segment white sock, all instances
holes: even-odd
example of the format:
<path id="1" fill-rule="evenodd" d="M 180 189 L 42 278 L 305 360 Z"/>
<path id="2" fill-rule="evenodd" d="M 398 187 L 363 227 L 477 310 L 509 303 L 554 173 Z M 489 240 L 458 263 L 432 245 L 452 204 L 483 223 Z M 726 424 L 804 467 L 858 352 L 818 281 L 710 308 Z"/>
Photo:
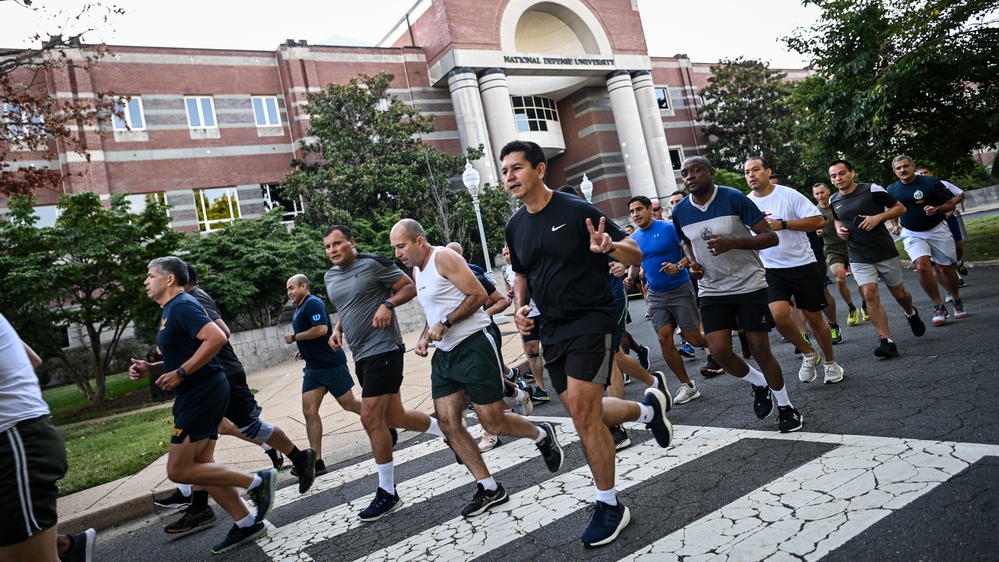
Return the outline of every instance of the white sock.
<path id="1" fill-rule="evenodd" d="M 519 402 L 523 402 L 531 397 L 527 394 L 524 390 L 520 389 L 519 388 L 516 396 L 516 400 Z"/>
<path id="2" fill-rule="evenodd" d="M 752 384 L 756 386 L 768 386 L 765 376 L 758 370 L 753 367 L 754 366 L 749 365 L 749 371 L 743 379 Z"/>
<path id="3" fill-rule="evenodd" d="M 185 497 L 191 497 L 192 491 L 192 485 L 188 484 L 177 484 L 177 488 L 181 493 Z"/>
<path id="4" fill-rule="evenodd" d="M 545 429 L 541 426 L 536 426 L 539 432 L 539 435 L 534 441 L 535 444 L 540 444 L 548 435 Z"/>
<path id="5" fill-rule="evenodd" d="M 433 417 L 430 417 L 430 427 L 424 432 L 443 438 L 445 437 L 439 426 L 437 419 Z"/>
<path id="6" fill-rule="evenodd" d="M 651 422 L 654 416 L 654 411 L 652 407 L 646 404 L 638 403 L 641 412 L 639 418 L 635 421 L 642 423 L 647 423 Z"/>
<path id="7" fill-rule="evenodd" d="M 786 386 L 779 391 L 771 389 L 771 391 L 776 400 L 779 407 L 792 406 L 788 396 Z"/>
<path id="8" fill-rule="evenodd" d="M 612 488 L 609 490 L 604 491 L 596 488 L 596 500 L 602 502 L 611 506 L 616 506 L 618 502 L 616 498 L 616 488 Z"/>
<path id="9" fill-rule="evenodd" d="M 515 375 L 515 371 L 511 367 L 510 369 L 507 374 L 507 378 L 510 379 L 514 379 Z"/>
<path id="10" fill-rule="evenodd" d="M 248 514 L 247 516 L 234 523 L 240 528 L 247 528 L 253 526 L 255 523 L 255 516 L 252 514 Z"/>
<path id="11" fill-rule="evenodd" d="M 395 495 L 394 478 L 394 463 L 390 461 L 390 462 L 383 464 L 376 464 L 377 474 L 378 472 L 379 487 L 390 494 Z"/>
<path id="12" fill-rule="evenodd" d="M 260 446 L 265 452 L 270 450 L 273 448 L 270 446 L 266 443 L 262 443 Z"/>
<path id="13" fill-rule="evenodd" d="M 482 485 L 485 490 L 490 491 L 494 491 L 498 489 L 498 485 L 492 476 L 482 480 L 478 480 L 478 483 Z"/>
<path id="14" fill-rule="evenodd" d="M 253 479 L 248 489 L 250 489 L 254 488 L 258 486 L 262 483 L 262 479 L 259 474 L 254 473 L 256 474 L 253 475 Z"/>

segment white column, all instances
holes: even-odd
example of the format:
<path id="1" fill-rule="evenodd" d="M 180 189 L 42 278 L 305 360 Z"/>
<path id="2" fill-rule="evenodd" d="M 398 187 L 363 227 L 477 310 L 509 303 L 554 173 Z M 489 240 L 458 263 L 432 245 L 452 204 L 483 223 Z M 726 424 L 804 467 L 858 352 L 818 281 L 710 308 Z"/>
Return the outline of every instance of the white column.
<path id="1" fill-rule="evenodd" d="M 488 133 L 484 110 L 475 73 L 471 68 L 459 67 L 448 73 L 448 83 L 454 109 L 462 150 L 483 145 L 485 151 L 483 158 L 472 162 L 473 167 L 479 172 L 483 182 L 497 185 L 498 176 Z"/>
<path id="2" fill-rule="evenodd" d="M 638 71 L 632 78 L 636 100 L 657 193 L 662 200 L 666 200 L 677 188 L 672 163 L 669 156 L 668 145 L 652 78 L 650 71 Z"/>
<path id="3" fill-rule="evenodd" d="M 658 197 L 647 150 L 637 102 L 630 74 L 625 70 L 617 70 L 606 79 L 613 114 L 625 167 L 626 174 L 632 195 L 642 195 L 651 198 Z"/>
<path id="4" fill-rule="evenodd" d="M 503 146 L 518 138 L 509 89 L 505 73 L 501 68 L 492 68 L 481 72 L 478 81 L 483 107 L 494 157 L 498 158 Z M 496 161 L 497 167 L 501 163 Z"/>

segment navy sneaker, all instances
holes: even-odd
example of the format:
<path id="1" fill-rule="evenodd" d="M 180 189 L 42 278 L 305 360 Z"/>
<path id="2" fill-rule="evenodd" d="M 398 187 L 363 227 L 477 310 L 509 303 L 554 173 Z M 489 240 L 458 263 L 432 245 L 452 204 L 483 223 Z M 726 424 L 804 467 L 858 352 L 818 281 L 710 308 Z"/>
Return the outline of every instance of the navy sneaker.
<path id="1" fill-rule="evenodd" d="M 262 479 L 260 484 L 248 490 L 247 495 L 253 500 L 257 507 L 257 512 L 255 518 L 255 524 L 261 524 L 273 508 L 278 478 L 278 472 L 274 468 L 256 472 Z M 255 525 L 246 529 L 254 528 Z"/>
<path id="2" fill-rule="evenodd" d="M 472 517 L 480 515 L 493 506 L 505 503 L 509 501 L 509 497 L 502 485 L 497 484 L 497 489 L 492 491 L 485 490 L 481 483 L 477 483 L 477 491 L 474 496 L 472 501 L 462 510 L 461 514 L 465 517 Z"/>
<path id="3" fill-rule="evenodd" d="M 684 341 L 678 349 L 679 354 L 683 357 L 688 358 L 696 358 L 696 353 L 694 347 L 688 342 Z"/>
<path id="4" fill-rule="evenodd" d="M 547 467 L 551 473 L 557 472 L 562 466 L 564 459 L 564 454 L 561 445 L 558 443 L 555 428 L 550 422 L 540 422 L 537 426 L 544 429 L 547 435 L 544 440 L 536 445 L 543 457 Z"/>
<path id="5" fill-rule="evenodd" d="M 662 391 L 666 394 L 669 394 L 665 380 L 665 374 L 661 371 L 654 371 L 650 373 L 654 379 L 658 382 L 658 386 L 654 387 Z"/>
<path id="6" fill-rule="evenodd" d="M 754 411 L 757 417 L 761 419 L 766 418 L 773 410 L 773 400 L 772 393 L 768 386 L 761 386 L 751 385 L 754 396 Z"/>
<path id="7" fill-rule="evenodd" d="M 81 532 L 69 535 L 72 544 L 65 554 L 60 556 L 61 562 L 91 562 L 93 559 L 93 550 L 96 537 L 96 532 L 93 527 Z"/>
<path id="8" fill-rule="evenodd" d="M 638 357 L 638 361 L 642 368 L 646 370 L 650 369 L 650 347 L 643 345 L 641 345 L 637 353 Z"/>
<path id="9" fill-rule="evenodd" d="M 592 507 L 592 515 L 589 523 L 581 538 L 583 545 L 587 547 L 593 547 L 605 545 L 613 542 L 630 522 L 630 511 L 619 499 L 617 505 L 613 506 L 599 501 Z"/>
<path id="10" fill-rule="evenodd" d="M 375 521 L 401 507 L 403 503 L 398 494 L 391 494 L 379 487 L 370 505 L 365 509 L 359 513 L 359 520 L 366 522 L 370 522 Z"/>
<path id="11" fill-rule="evenodd" d="M 649 405 L 653 410 L 653 419 L 645 425 L 650 430 L 651 430 L 659 446 L 664 448 L 669 446 L 672 440 L 673 434 L 673 429 L 671 424 L 664 414 L 672 408 L 672 399 L 670 395 L 658 389 L 647 388 L 641 404 Z"/>
<path id="12" fill-rule="evenodd" d="M 213 546 L 212 551 L 213 554 L 220 554 L 234 549 L 247 543 L 263 537 L 267 532 L 267 527 L 265 523 L 261 521 L 247 528 L 241 528 L 234 524 L 227 535 L 224 540 Z"/>
<path id="13" fill-rule="evenodd" d="M 549 393 L 544 389 L 538 387 L 532 392 L 531 399 L 536 402 L 549 402 L 550 398 Z"/>

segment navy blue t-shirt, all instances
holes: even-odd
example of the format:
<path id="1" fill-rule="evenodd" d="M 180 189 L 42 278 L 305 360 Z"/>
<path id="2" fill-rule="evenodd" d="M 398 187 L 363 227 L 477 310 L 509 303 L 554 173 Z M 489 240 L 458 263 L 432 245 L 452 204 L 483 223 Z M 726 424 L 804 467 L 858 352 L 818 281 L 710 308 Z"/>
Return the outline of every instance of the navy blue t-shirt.
<path id="1" fill-rule="evenodd" d="M 180 367 L 196 353 L 203 342 L 196 337 L 205 325 L 213 322 L 206 313 L 202 305 L 191 295 L 181 292 L 169 301 L 163 308 L 157 339 L 157 344 L 163 356 L 164 373 L 173 371 Z M 205 365 L 196 371 L 187 374 L 183 382 L 174 389 L 175 394 L 182 394 L 193 386 L 188 382 L 216 374 L 223 374 L 224 370 L 221 362 L 216 355 Z"/>
<path id="2" fill-rule="evenodd" d="M 298 349 L 306 364 L 306 368 L 313 369 L 327 369 L 340 365 L 346 365 L 346 356 L 342 350 L 333 350 L 328 344 L 328 338 L 332 331 L 332 325 L 324 303 L 314 295 L 309 295 L 296 310 L 293 319 L 293 329 L 296 334 L 306 331 L 317 325 L 324 325 L 328 327 L 327 335 L 317 338 L 305 340 L 297 340 Z"/>
<path id="3" fill-rule="evenodd" d="M 954 197 L 953 193 L 939 180 L 933 177 L 917 175 L 912 183 L 904 184 L 899 180 L 889 186 L 888 193 L 900 202 L 906 207 L 906 213 L 900 217 L 901 224 L 904 228 L 915 231 L 928 231 L 947 219 L 943 212 L 928 216 L 924 210 L 925 206 L 938 206 L 944 204 Z"/>

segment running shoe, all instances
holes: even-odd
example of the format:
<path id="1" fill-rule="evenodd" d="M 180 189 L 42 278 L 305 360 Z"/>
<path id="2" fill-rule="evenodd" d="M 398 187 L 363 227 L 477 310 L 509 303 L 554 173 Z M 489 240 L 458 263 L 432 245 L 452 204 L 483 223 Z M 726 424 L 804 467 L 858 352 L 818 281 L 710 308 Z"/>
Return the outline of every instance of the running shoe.
<path id="1" fill-rule="evenodd" d="M 323 460 L 318 458 L 315 462 L 315 477 L 321 476 L 327 473 L 327 469 Z M 293 466 L 290 472 L 290 475 L 296 477 L 300 477 L 297 466 Z M 395 430 L 391 429 L 390 428 L 390 434 Z M 393 446 L 395 443 L 395 437 L 393 440 Z"/>
<path id="2" fill-rule="evenodd" d="M 932 322 L 934 326 L 941 326 L 946 324 L 949 317 L 949 313 L 945 305 L 942 304 L 934 306 L 934 313 L 932 318 Z"/>
<path id="3" fill-rule="evenodd" d="M 696 352 L 694 348 L 689 342 L 683 341 L 681 346 L 678 349 L 679 354 L 683 357 L 688 358 L 696 358 Z"/>
<path id="4" fill-rule="evenodd" d="M 498 436 L 491 434 L 487 432 L 483 432 L 482 438 L 478 444 L 479 452 L 485 452 L 491 450 L 496 447 L 502 444 Z"/>
<path id="5" fill-rule="evenodd" d="M 69 535 L 71 544 L 66 553 L 60 556 L 61 562 L 91 562 L 93 559 L 93 550 L 96 539 L 96 532 L 93 527 L 81 532 Z"/>
<path id="6" fill-rule="evenodd" d="M 310 447 L 301 452 L 303 453 L 302 461 L 294 466 L 299 476 L 299 493 L 302 494 L 309 490 L 314 482 L 316 474 L 316 451 Z"/>
<path id="7" fill-rule="evenodd" d="M 530 416 L 533 412 L 533 405 L 532 396 L 530 388 L 524 385 L 527 388 L 521 388 L 522 382 L 518 384 L 518 389 L 523 392 L 523 399 L 519 400 L 515 400 L 517 407 L 517 413 L 523 416 Z"/>
<path id="8" fill-rule="evenodd" d="M 672 397 L 657 389 L 647 388 L 642 403 L 652 408 L 653 412 L 653 417 L 645 426 L 651 431 L 659 446 L 665 448 L 669 446 L 673 437 L 673 429 L 671 424 L 665 415 L 671 408 L 672 404 Z"/>
<path id="9" fill-rule="evenodd" d="M 925 334 L 926 326 L 919 316 L 918 311 L 913 307 L 913 315 L 906 318 L 912 332 L 916 337 L 920 337 Z"/>
<path id="10" fill-rule="evenodd" d="M 587 547 L 593 547 L 605 545 L 613 542 L 630 522 L 630 511 L 619 499 L 616 505 L 612 506 L 606 503 L 598 501 L 593 507 L 590 521 L 581 538 L 583 545 Z"/>
<path id="11" fill-rule="evenodd" d="M 615 450 L 621 450 L 630 446 L 631 442 L 627 432 L 623 427 L 614 425 L 609 427 L 610 432 L 614 441 L 615 446 Z"/>
<path id="12" fill-rule="evenodd" d="M 724 369 L 717 363 L 711 355 L 708 355 L 706 359 L 706 365 L 700 368 L 700 372 L 703 377 L 708 378 L 715 376 L 720 375 L 725 373 Z"/>
<path id="13" fill-rule="evenodd" d="M 216 521 L 216 516 L 213 510 L 210 506 L 206 505 L 202 508 L 197 508 L 191 507 L 184 511 L 184 514 L 176 521 L 167 525 L 164 529 L 165 533 L 173 534 L 184 533 L 205 525 L 208 525 Z"/>
<path id="14" fill-rule="evenodd" d="M 271 448 L 265 451 L 265 453 L 271 460 L 274 468 L 280 470 L 284 463 L 284 456 L 281 452 L 273 448 Z"/>
<path id="15" fill-rule="evenodd" d="M 682 382 L 673 400 L 673 404 L 683 404 L 688 402 L 701 396 L 700 392 L 691 384 L 683 384 Z"/>
<path id="16" fill-rule="evenodd" d="M 254 523 L 261 524 L 273 508 L 278 478 L 278 471 L 273 469 L 259 471 L 256 473 L 261 479 L 261 483 L 247 491 L 247 495 L 254 501 L 257 507 L 257 511 Z"/>
<path id="17" fill-rule="evenodd" d="M 964 278 L 960 277 L 959 276 L 958 282 L 958 286 L 959 288 L 963 288 L 967 286 L 967 284 Z"/>
<path id="18" fill-rule="evenodd" d="M 626 373 L 622 373 L 623 384 L 626 385 L 630 384 L 632 381 L 631 377 Z"/>
<path id="19" fill-rule="evenodd" d="M 536 445 L 541 453 L 546 465 L 550 472 L 557 472 L 562 466 L 564 459 L 564 453 L 562 447 L 558 442 L 554 425 L 549 422 L 543 422 L 536 425 L 543 429 L 547 435 L 544 440 Z"/>
<path id="20" fill-rule="evenodd" d="M 403 503 L 398 494 L 391 494 L 379 487 L 370 505 L 359 513 L 359 519 L 364 522 L 370 522 L 375 521 L 388 514 L 402 507 Z"/>
<path id="21" fill-rule="evenodd" d="M 817 375 L 817 368 L 821 361 L 821 354 L 814 348 L 812 355 L 802 355 L 802 362 L 799 371 L 799 379 L 801 382 L 808 383 L 814 381 Z"/>
<path id="22" fill-rule="evenodd" d="M 511 370 L 512 372 L 506 375 L 508 379 L 515 382 L 515 381 L 519 380 L 520 376 L 520 369 L 517 367 L 513 367 Z"/>
<path id="23" fill-rule="evenodd" d="M 844 341 L 840 327 L 836 324 L 829 324 L 832 342 L 834 345 L 842 343 Z"/>
<path id="24" fill-rule="evenodd" d="M 227 535 L 224 540 L 213 546 L 212 551 L 213 554 L 220 554 L 231 550 L 262 537 L 267 534 L 267 525 L 262 521 L 246 528 L 241 528 L 234 524 Z"/>
<path id="25" fill-rule="evenodd" d="M 849 311 L 848 318 L 847 322 L 849 326 L 857 326 L 860 322 L 860 311 L 855 308 Z"/>
<path id="26" fill-rule="evenodd" d="M 646 370 L 650 369 L 650 347 L 643 345 L 641 345 L 637 353 L 638 357 L 638 361 L 642 368 Z"/>
<path id="27" fill-rule="evenodd" d="M 799 412 L 792 406 L 778 406 L 778 430 L 782 433 L 786 433 L 798 431 L 803 426 L 803 418 Z"/>
<path id="28" fill-rule="evenodd" d="M 537 387 L 532 391 L 531 399 L 536 402 L 549 402 L 550 398 L 549 394 L 544 388 Z"/>
<path id="29" fill-rule="evenodd" d="M 861 316 L 863 321 L 869 321 L 870 317 L 866 304 L 862 306 L 861 312 Z"/>
<path id="30" fill-rule="evenodd" d="M 754 412 L 758 418 L 762 419 L 768 417 L 773 410 L 773 399 L 771 391 L 768 386 L 761 386 L 751 385 L 754 396 Z"/>
<path id="31" fill-rule="evenodd" d="M 899 356 L 899 352 L 895 343 L 889 339 L 883 338 L 879 338 L 879 346 L 875 349 L 874 353 L 877 357 L 886 358 L 891 358 Z"/>
<path id="32" fill-rule="evenodd" d="M 806 334 L 802 334 L 802 337 L 807 344 L 811 347 L 812 347 L 812 345 L 809 336 Z M 801 355 L 802 353 L 800 349 L 796 346 L 794 348 L 794 354 L 797 355 Z"/>
<path id="33" fill-rule="evenodd" d="M 957 271 L 961 276 L 965 276 L 969 275 L 969 271 L 964 264 L 963 261 L 959 261 L 957 265 Z"/>
<path id="34" fill-rule="evenodd" d="M 659 383 L 653 388 L 657 388 L 661 390 L 665 393 L 668 393 L 668 391 L 665 380 L 665 374 L 661 371 L 654 371 L 650 373 L 655 380 Z"/>
<path id="35" fill-rule="evenodd" d="M 949 292 L 945 292 L 945 296 L 944 301 L 946 303 L 953 303 L 953 297 Z"/>
<path id="36" fill-rule="evenodd" d="M 505 503 L 509 501 L 509 497 L 502 485 L 497 484 L 497 489 L 491 491 L 485 490 L 481 483 L 477 483 L 477 490 L 471 502 L 462 510 L 461 514 L 465 517 L 472 517 L 480 515 L 493 506 Z"/>
<path id="37" fill-rule="evenodd" d="M 824 363 L 824 384 L 835 384 L 841 382 L 844 377 L 844 369 L 836 363 Z"/>
<path id="38" fill-rule="evenodd" d="M 191 505 L 193 498 L 193 494 L 190 496 L 185 496 L 179 491 L 181 490 L 175 488 L 172 494 L 166 498 L 158 499 L 154 499 L 153 505 L 164 508 L 186 508 Z"/>
<path id="39" fill-rule="evenodd" d="M 954 315 L 955 319 L 961 319 L 967 317 L 968 313 L 966 309 L 961 300 L 956 300 L 953 305 L 954 309 Z"/>

